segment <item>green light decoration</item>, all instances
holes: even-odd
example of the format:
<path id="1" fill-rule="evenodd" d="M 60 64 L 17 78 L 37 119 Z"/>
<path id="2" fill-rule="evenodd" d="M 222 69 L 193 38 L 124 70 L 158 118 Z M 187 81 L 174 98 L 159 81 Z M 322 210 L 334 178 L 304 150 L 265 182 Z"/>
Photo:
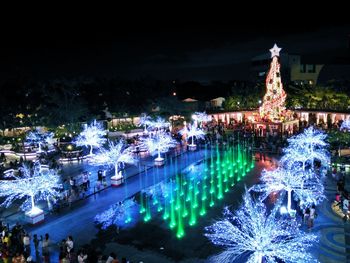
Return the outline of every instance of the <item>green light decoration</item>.
<path id="1" fill-rule="evenodd" d="M 169 226 L 170 228 L 174 228 L 176 225 L 175 213 L 175 209 L 174 200 L 171 200 L 170 205 L 171 214 L 170 218 L 170 222 Z"/>
<path id="2" fill-rule="evenodd" d="M 182 211 L 183 213 L 182 214 L 183 219 L 184 218 L 188 216 L 188 212 L 187 207 L 186 200 L 187 199 L 183 198 L 183 204 L 182 209 L 183 207 Z"/>
<path id="3" fill-rule="evenodd" d="M 186 232 L 186 226 L 195 226 L 200 218 L 206 215 L 209 208 L 214 206 L 219 200 L 223 199 L 224 195 L 254 167 L 254 163 L 250 149 L 245 145 L 237 144 L 239 145 L 227 147 L 221 151 L 218 146 L 214 149 L 208 149 L 210 153 L 205 152 L 205 158 L 200 167 L 191 169 L 187 173 L 178 174 L 168 182 L 164 183 L 168 187 L 156 187 L 155 189 L 163 190 L 161 194 L 154 194 L 149 196 L 146 194 L 140 194 L 140 213 L 144 214 L 144 221 L 146 222 L 152 219 L 152 213 L 162 212 L 162 217 L 168 224 L 169 228 L 174 230 L 177 238 L 180 239 L 184 237 Z M 173 169 L 177 170 L 176 158 Z M 172 160 L 170 157 L 170 165 L 172 165 Z"/>
<path id="4" fill-rule="evenodd" d="M 180 239 L 181 238 L 184 236 L 185 232 L 184 230 L 183 219 L 181 211 L 181 209 L 178 209 L 177 213 L 178 217 L 177 232 L 176 236 Z"/>
<path id="5" fill-rule="evenodd" d="M 150 200 L 150 196 L 149 198 L 146 194 L 146 211 L 144 219 L 144 222 L 148 222 L 151 218 L 151 213 Z"/>

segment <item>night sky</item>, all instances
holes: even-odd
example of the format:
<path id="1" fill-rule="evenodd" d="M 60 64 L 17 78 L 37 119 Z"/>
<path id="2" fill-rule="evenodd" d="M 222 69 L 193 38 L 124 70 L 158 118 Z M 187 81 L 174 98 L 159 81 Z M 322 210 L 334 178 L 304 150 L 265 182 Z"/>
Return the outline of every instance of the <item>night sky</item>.
<path id="1" fill-rule="evenodd" d="M 131 79 L 143 76 L 150 75 L 158 79 L 195 80 L 205 82 L 213 80 L 247 79 L 250 60 L 253 56 L 268 52 L 275 42 L 282 48 L 282 52 L 295 53 L 318 56 L 324 54 L 335 56 L 345 54 L 349 43 L 350 23 L 326 21 L 327 22 L 314 21 L 310 23 L 306 19 L 290 25 L 286 22 L 275 25 L 268 21 L 257 23 L 252 21 L 248 23 L 237 20 L 228 20 L 216 22 L 191 20 L 191 23 L 162 23 L 162 20 L 143 23 L 142 20 L 132 25 L 121 19 L 106 26 L 92 23 L 64 24 L 55 23 L 54 26 L 38 23 L 33 26 L 24 25 L 16 26 L 14 31 L 11 27 L 3 34 L 0 53 L 0 76 L 2 81 L 7 78 L 28 77 L 36 80 L 65 77 L 102 77 L 118 76 Z"/>

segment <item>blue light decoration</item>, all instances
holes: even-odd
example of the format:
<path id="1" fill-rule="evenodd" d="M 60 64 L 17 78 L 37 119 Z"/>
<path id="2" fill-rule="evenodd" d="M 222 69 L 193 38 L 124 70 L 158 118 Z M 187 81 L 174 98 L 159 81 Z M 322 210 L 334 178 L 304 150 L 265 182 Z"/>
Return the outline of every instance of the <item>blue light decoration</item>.
<path id="1" fill-rule="evenodd" d="M 119 141 L 118 143 L 110 142 L 109 141 L 108 147 L 109 145 L 108 149 L 103 148 L 90 159 L 90 163 L 93 165 L 103 165 L 114 168 L 115 170 L 115 175 L 116 177 L 120 176 L 118 169 L 118 165 L 123 162 L 123 163 L 128 164 L 136 164 L 138 161 L 134 156 L 130 150 L 124 145 L 123 141 Z"/>
<path id="2" fill-rule="evenodd" d="M 149 128 L 152 129 L 161 130 L 159 129 L 164 129 L 170 126 L 170 123 L 164 119 L 158 116 L 155 120 L 152 120 L 148 122 Z"/>
<path id="3" fill-rule="evenodd" d="M 5 197 L 5 199 L 1 205 L 8 207 L 15 201 L 20 199 L 27 198 L 22 204 L 21 208 L 24 212 L 29 210 L 34 211 L 36 210 L 35 203 L 40 200 L 48 200 L 48 198 L 55 198 L 61 195 L 59 190 L 62 188 L 59 177 L 57 174 L 57 170 L 46 169 L 42 169 L 39 163 L 32 170 L 28 165 L 23 165 L 20 169 L 22 176 L 10 175 L 15 179 L 4 180 L 0 180 L 0 197 Z"/>
<path id="4" fill-rule="evenodd" d="M 322 131 L 314 128 L 312 126 L 306 129 L 305 129 L 303 133 L 299 134 L 288 139 L 289 146 L 284 150 L 285 154 L 281 159 L 282 165 L 287 164 L 287 166 L 292 166 L 293 164 L 298 162 L 303 164 L 303 169 L 305 172 L 305 165 L 310 164 L 312 169 L 314 169 L 314 161 L 317 160 L 321 162 L 323 166 L 327 166 L 330 162 L 330 157 L 329 152 L 327 148 L 328 144 L 326 140 L 327 135 Z"/>
<path id="5" fill-rule="evenodd" d="M 137 204 L 134 199 L 135 198 L 129 198 L 117 204 L 113 205 L 107 210 L 101 213 L 96 215 L 94 219 L 95 223 L 100 225 L 102 229 L 106 230 L 109 226 L 113 225 L 120 226 L 127 224 L 131 222 L 130 211 L 130 210 L 136 208 Z"/>
<path id="6" fill-rule="evenodd" d="M 287 207 L 288 211 L 291 211 L 292 192 L 294 195 L 296 200 L 299 200 L 301 206 L 307 206 L 313 204 L 318 204 L 326 198 L 324 194 L 324 187 L 321 181 L 318 177 L 311 174 L 311 171 L 306 172 L 302 170 L 301 166 L 293 166 L 293 169 L 286 169 L 282 167 L 279 167 L 274 170 L 266 171 L 268 170 L 263 170 L 260 180 L 263 183 L 252 186 L 249 190 L 262 193 L 261 199 L 264 200 L 268 196 L 273 193 L 283 191 L 287 192 L 288 198 L 288 202 Z"/>
<path id="7" fill-rule="evenodd" d="M 350 119 L 347 119 L 343 121 L 340 128 L 340 131 L 350 131 Z"/>
<path id="8" fill-rule="evenodd" d="M 145 113 L 142 113 L 140 117 L 139 123 L 138 126 L 143 126 L 144 128 L 144 132 L 147 132 L 147 127 L 152 124 L 152 120 L 150 116 Z"/>
<path id="9" fill-rule="evenodd" d="M 90 155 L 94 154 L 93 153 L 93 148 L 99 148 L 106 142 L 106 138 L 104 138 L 106 134 L 106 131 L 101 124 L 94 120 L 90 125 L 86 125 L 81 133 L 80 133 L 75 141 L 76 146 L 81 146 L 90 147 Z"/>
<path id="10" fill-rule="evenodd" d="M 195 112 L 192 117 L 196 123 L 197 124 L 196 126 L 202 127 L 203 122 L 208 122 L 212 121 L 212 117 L 209 115 L 205 113 L 207 112 Z M 199 126 L 198 124 L 199 122 Z"/>
<path id="11" fill-rule="evenodd" d="M 182 135 L 184 135 L 188 138 L 187 139 L 191 138 L 191 146 L 195 146 L 194 142 L 194 138 L 199 139 L 204 139 L 205 134 L 202 129 L 200 129 L 196 127 L 193 125 L 191 125 L 190 128 L 186 127 L 185 127 L 178 132 Z"/>
<path id="12" fill-rule="evenodd" d="M 224 210 L 222 219 L 207 227 L 205 235 L 213 244 L 223 247 L 224 251 L 213 257 L 211 262 L 252 262 L 260 263 L 265 262 L 270 263 L 274 263 L 282 261 L 288 263 L 297 263 L 318 262 L 312 256 L 309 250 L 318 239 L 316 235 L 310 233 L 306 233 L 300 230 L 298 222 L 294 218 L 279 214 L 280 206 L 280 200 L 269 213 L 264 203 L 260 199 L 254 200 L 247 190 L 243 196 L 243 203 L 239 209 L 232 213 L 227 207 Z"/>
<path id="13" fill-rule="evenodd" d="M 42 152 L 42 145 L 44 144 L 48 145 L 52 145 L 55 141 L 53 137 L 54 137 L 54 133 L 50 132 L 45 132 L 44 130 L 37 128 L 39 129 L 33 130 L 28 132 L 26 136 L 25 141 L 30 143 L 31 144 L 38 144 L 38 152 Z"/>
<path id="14" fill-rule="evenodd" d="M 164 132 L 160 132 L 154 137 L 148 137 L 144 138 L 144 137 L 140 138 L 141 144 L 148 149 L 149 152 L 153 155 L 157 154 L 158 155 L 156 159 L 154 160 L 163 160 L 162 156 L 161 158 L 161 153 L 165 153 L 171 148 L 176 146 L 177 142 L 168 134 Z"/>

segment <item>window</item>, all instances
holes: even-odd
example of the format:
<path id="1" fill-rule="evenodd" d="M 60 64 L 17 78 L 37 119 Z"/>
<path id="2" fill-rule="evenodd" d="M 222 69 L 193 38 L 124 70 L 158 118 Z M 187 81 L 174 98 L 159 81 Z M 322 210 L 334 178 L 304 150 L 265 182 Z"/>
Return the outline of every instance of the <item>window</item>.
<path id="1" fill-rule="evenodd" d="M 306 65 L 304 64 L 300 64 L 300 73 L 305 73 L 306 71 Z"/>
<path id="2" fill-rule="evenodd" d="M 315 73 L 316 69 L 316 68 L 315 64 L 308 64 L 307 67 L 307 72 L 310 73 Z"/>

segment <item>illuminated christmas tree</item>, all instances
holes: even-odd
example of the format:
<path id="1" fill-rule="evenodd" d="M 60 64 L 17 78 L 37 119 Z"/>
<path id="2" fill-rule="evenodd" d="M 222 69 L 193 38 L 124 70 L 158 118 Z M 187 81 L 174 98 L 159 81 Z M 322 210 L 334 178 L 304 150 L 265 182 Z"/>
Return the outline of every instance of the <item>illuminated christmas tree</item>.
<path id="1" fill-rule="evenodd" d="M 272 61 L 270 67 L 270 69 L 266 78 L 266 93 L 263 99 L 263 103 L 259 110 L 260 110 L 260 117 L 271 121 L 281 121 L 282 113 L 285 109 L 285 105 L 286 95 L 285 91 L 283 89 L 283 85 L 281 81 L 280 66 L 278 59 L 281 48 L 279 48 L 275 43 L 274 48 L 270 49 Z"/>

